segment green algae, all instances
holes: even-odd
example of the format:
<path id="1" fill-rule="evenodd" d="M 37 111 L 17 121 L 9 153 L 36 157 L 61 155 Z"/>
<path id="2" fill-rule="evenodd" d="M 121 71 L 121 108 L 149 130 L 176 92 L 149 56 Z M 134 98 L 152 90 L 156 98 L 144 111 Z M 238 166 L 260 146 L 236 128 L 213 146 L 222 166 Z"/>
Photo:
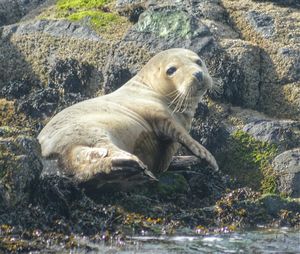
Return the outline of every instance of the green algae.
<path id="1" fill-rule="evenodd" d="M 160 176 L 156 191 L 160 196 L 165 197 L 174 197 L 174 194 L 187 193 L 188 189 L 188 184 L 186 180 L 182 175 L 171 172 L 165 172 Z"/>
<path id="2" fill-rule="evenodd" d="M 90 9 L 95 8 L 99 8 L 103 7 L 110 2 L 112 1 L 110 0 L 58 0 L 57 2 L 57 6 L 59 9 L 66 10 L 88 8 Z"/>
<path id="3" fill-rule="evenodd" d="M 277 154 L 277 149 L 276 145 L 265 142 L 259 141 L 248 134 L 240 130 L 238 130 L 231 135 L 227 145 L 228 149 L 219 156 L 219 162 L 224 173 L 228 174 L 237 180 L 238 184 L 250 187 L 257 191 L 259 190 L 263 193 L 274 193 L 277 191 L 276 176 L 270 162 Z"/>
<path id="4" fill-rule="evenodd" d="M 107 13 L 96 11 L 86 10 L 88 11 L 84 11 L 76 12 L 70 15 L 68 18 L 73 21 L 79 21 L 87 17 L 91 18 L 90 19 L 91 24 L 97 28 L 100 27 L 104 27 L 114 22 L 118 21 L 118 16 L 112 13 Z"/>
<path id="5" fill-rule="evenodd" d="M 64 0 L 58 0 L 56 5 L 57 7 L 57 17 L 61 18 L 65 18 L 74 21 L 78 21 L 89 20 L 91 26 L 96 29 L 101 28 L 105 28 L 105 27 L 109 28 L 115 24 L 121 22 L 122 18 L 117 14 L 111 11 L 107 6 L 107 4 L 111 3 L 111 0 L 94 0 L 90 1 L 84 0 L 70 0 L 72 1 Z"/>

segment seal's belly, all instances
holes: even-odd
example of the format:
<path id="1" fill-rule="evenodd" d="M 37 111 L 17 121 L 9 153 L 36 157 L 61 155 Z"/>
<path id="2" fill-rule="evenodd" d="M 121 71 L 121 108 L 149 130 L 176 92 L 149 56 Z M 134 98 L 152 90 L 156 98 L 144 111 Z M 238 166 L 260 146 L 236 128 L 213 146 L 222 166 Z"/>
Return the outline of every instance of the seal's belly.
<path id="1" fill-rule="evenodd" d="M 128 110 L 122 110 L 120 105 L 118 109 L 114 109 L 114 114 L 112 118 L 109 112 L 106 114 L 101 113 L 101 119 L 99 119 L 100 125 L 104 124 L 110 140 L 114 145 L 127 152 L 131 153 L 135 155 L 147 165 L 150 170 L 161 155 L 161 142 L 156 134 L 153 130 L 149 123 L 142 117 L 135 113 Z M 95 123 L 95 118 L 93 120 Z"/>
<path id="2" fill-rule="evenodd" d="M 156 136 L 151 127 L 149 123 L 142 117 L 134 112 L 131 111 L 126 108 L 122 109 L 122 106 L 120 105 L 116 108 L 112 108 L 112 105 L 110 105 L 110 109 L 98 116 L 96 122 L 93 116 L 93 121 L 95 124 L 98 120 L 99 126 L 104 127 L 111 141 L 117 146 L 121 149 L 133 154 L 136 149 L 137 144 L 144 143 L 148 149 L 146 150 L 152 150 L 156 145 Z"/>

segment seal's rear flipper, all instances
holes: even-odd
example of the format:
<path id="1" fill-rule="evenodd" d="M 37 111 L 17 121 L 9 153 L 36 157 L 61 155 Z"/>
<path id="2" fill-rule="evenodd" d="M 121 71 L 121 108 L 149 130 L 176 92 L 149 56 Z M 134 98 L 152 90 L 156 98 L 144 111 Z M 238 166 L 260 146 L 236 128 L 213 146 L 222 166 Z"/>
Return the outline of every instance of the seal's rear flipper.
<path id="1" fill-rule="evenodd" d="M 112 167 L 110 173 L 98 173 L 94 175 L 89 179 L 80 182 L 79 185 L 84 188 L 87 192 L 91 194 L 94 190 L 105 192 L 121 191 L 125 190 L 129 190 L 139 185 L 149 182 L 158 181 L 156 177 L 145 167 L 141 167 L 140 163 L 134 160 L 116 158 L 112 160 Z"/>
<path id="2" fill-rule="evenodd" d="M 124 158 L 120 157 L 122 158 L 114 158 L 112 161 L 112 169 L 113 171 L 124 170 L 124 171 L 129 170 L 129 172 L 131 171 L 138 170 L 139 172 L 144 174 L 144 175 L 149 177 L 149 180 L 159 181 L 158 180 L 151 171 L 148 170 L 146 165 L 138 159 L 132 158 Z M 124 175 L 125 179 L 127 177 Z M 123 173 L 126 174 L 125 172 Z"/>
<path id="3" fill-rule="evenodd" d="M 132 186 L 151 181 L 157 181 L 156 177 L 148 170 L 146 165 L 136 156 L 122 150 L 114 146 L 111 145 L 106 147 L 99 147 L 77 146 L 70 150 L 67 157 L 69 160 L 62 163 L 65 167 L 67 172 L 81 185 L 90 188 L 99 189 L 110 186 L 111 189 L 128 189 Z"/>

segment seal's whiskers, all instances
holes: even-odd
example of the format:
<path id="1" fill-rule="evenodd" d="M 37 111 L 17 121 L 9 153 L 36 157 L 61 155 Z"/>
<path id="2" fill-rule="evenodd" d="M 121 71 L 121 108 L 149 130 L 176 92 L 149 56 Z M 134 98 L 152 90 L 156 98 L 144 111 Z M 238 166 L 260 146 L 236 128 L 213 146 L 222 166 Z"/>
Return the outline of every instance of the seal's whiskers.
<path id="1" fill-rule="evenodd" d="M 213 83 L 213 85 L 211 89 L 209 90 L 210 94 L 215 95 L 213 96 L 218 96 L 222 95 L 224 89 L 223 88 L 223 84 L 221 79 L 219 78 L 212 77 Z"/>

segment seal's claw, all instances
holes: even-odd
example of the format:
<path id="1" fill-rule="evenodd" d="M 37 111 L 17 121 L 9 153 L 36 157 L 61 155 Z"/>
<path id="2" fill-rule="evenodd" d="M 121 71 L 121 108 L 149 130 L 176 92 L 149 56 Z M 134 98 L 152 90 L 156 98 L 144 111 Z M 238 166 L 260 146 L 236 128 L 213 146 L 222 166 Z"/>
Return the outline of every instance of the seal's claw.
<path id="1" fill-rule="evenodd" d="M 154 175 L 152 172 L 147 169 L 145 169 L 144 173 L 151 178 L 150 179 L 150 180 L 159 181 Z"/>
<path id="2" fill-rule="evenodd" d="M 210 165 L 215 171 L 219 171 L 219 167 L 216 161 L 215 160 L 211 162 Z"/>

